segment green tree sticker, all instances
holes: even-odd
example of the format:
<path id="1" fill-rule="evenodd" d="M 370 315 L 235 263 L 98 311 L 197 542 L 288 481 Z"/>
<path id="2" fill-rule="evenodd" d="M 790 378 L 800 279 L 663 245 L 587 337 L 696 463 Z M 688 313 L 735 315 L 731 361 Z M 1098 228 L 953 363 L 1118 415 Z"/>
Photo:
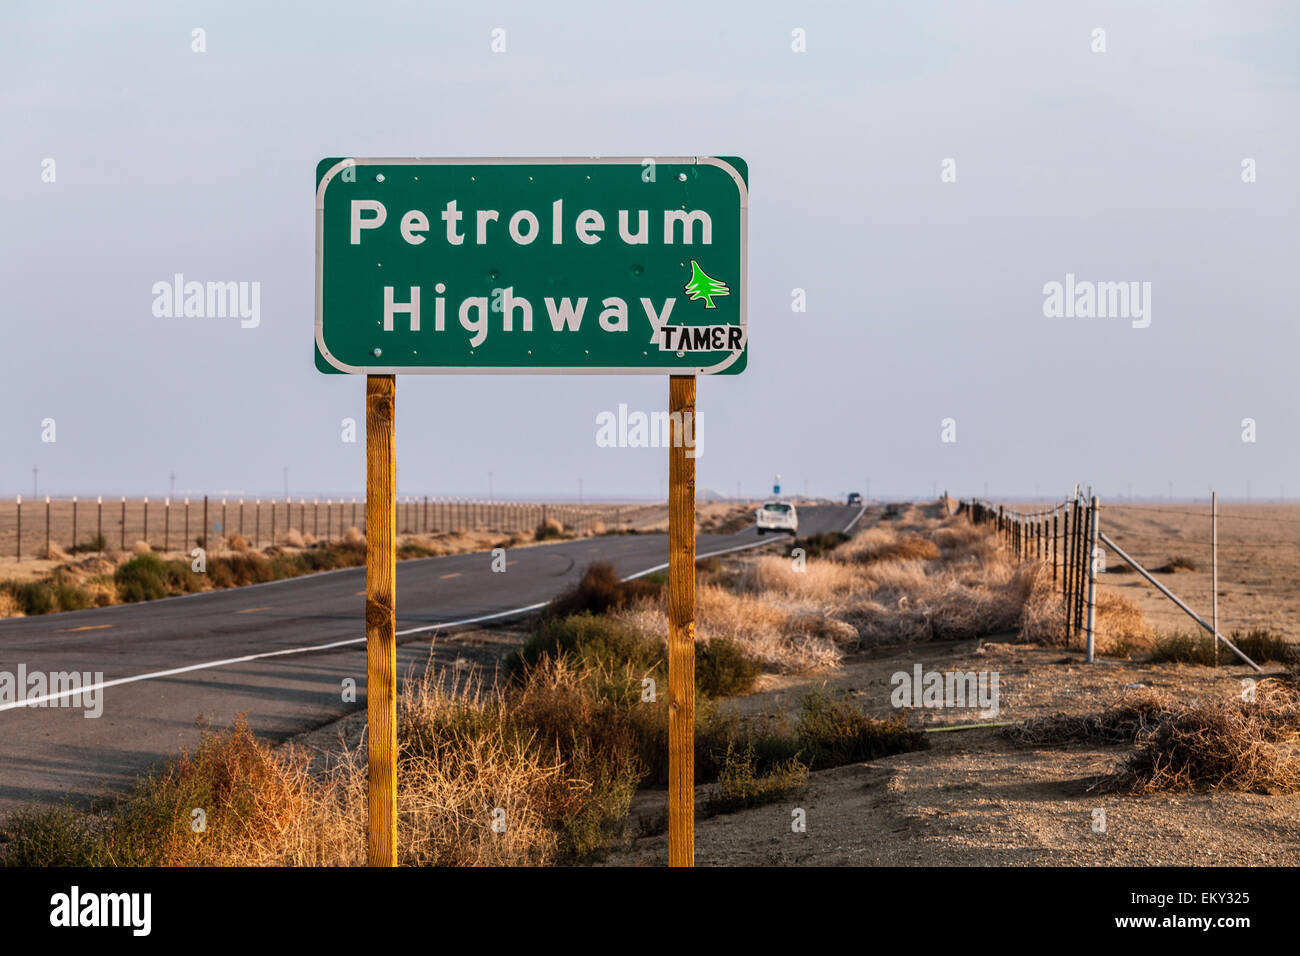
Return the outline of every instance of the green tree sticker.
<path id="1" fill-rule="evenodd" d="M 692 275 L 684 290 L 692 301 L 704 298 L 707 309 L 717 308 L 711 299 L 715 296 L 724 296 L 730 294 L 727 285 L 723 282 L 712 278 L 703 271 L 696 260 L 691 260 Z"/>

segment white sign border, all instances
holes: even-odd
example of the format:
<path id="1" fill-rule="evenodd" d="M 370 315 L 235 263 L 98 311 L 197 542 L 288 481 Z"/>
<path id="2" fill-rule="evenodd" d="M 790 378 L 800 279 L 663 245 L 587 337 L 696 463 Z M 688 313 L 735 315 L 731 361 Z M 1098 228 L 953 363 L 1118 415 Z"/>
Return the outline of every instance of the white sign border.
<path id="1" fill-rule="evenodd" d="M 355 166 L 388 165 L 641 165 L 649 158 L 656 164 L 716 166 L 727 173 L 736 183 L 740 199 L 740 254 L 739 327 L 746 330 L 744 355 L 748 354 L 747 313 L 747 244 L 748 190 L 744 178 L 730 163 L 716 157 L 506 157 L 484 158 L 351 158 L 339 160 L 322 178 L 316 192 L 315 307 L 315 343 L 322 357 L 335 369 L 348 374 L 609 374 L 707 375 L 721 372 L 737 361 L 742 353 L 736 351 L 712 367 L 564 367 L 556 366 L 494 367 L 460 366 L 453 367 L 355 366 L 341 362 L 330 353 L 323 340 L 324 212 L 323 204 L 325 191 L 332 179 L 344 169 Z"/>

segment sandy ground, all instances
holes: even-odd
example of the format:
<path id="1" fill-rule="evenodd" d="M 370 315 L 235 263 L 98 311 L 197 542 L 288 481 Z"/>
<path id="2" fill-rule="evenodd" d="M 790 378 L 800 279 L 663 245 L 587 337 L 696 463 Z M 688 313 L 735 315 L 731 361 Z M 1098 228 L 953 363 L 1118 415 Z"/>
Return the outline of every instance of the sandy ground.
<path id="1" fill-rule="evenodd" d="M 931 749 L 813 773 L 807 792 L 776 804 L 712 818 L 697 815 L 696 860 L 698 865 L 954 866 L 1017 865 L 1300 865 L 1300 797 L 1228 792 L 1130 796 L 1092 787 L 1117 769 L 1130 747 L 1069 746 L 1024 748 L 1003 740 L 991 729 L 930 734 Z M 1001 696 L 1000 721 L 1058 713 L 1088 713 L 1120 697 L 1126 684 L 1140 683 L 1185 697 L 1235 693 L 1246 670 L 1124 663 L 1087 666 L 1078 654 L 1034 646 L 965 642 L 882 649 L 856 657 L 825 683 L 849 691 L 865 710 L 883 717 L 893 711 L 888 701 L 891 674 L 921 663 L 925 669 L 998 670 Z M 642 828 L 655 833 L 610 856 L 609 865 L 661 865 L 666 863 L 666 837 L 660 833 L 666 794 L 659 790 L 640 793 L 634 809 Z M 736 702 L 743 713 L 774 712 L 795 700 L 803 681 L 769 679 L 768 690 Z M 911 718 L 926 727 L 978 721 L 977 713 L 917 710 Z M 793 811 L 805 811 L 806 832 L 793 832 Z M 1093 832 L 1094 812 L 1105 812 L 1105 833 Z M 709 790 L 700 787 L 697 807 Z"/>
<path id="2" fill-rule="evenodd" d="M 1220 505 L 1218 536 L 1219 625 L 1221 633 L 1265 627 L 1300 641 L 1300 588 L 1295 585 L 1300 572 L 1300 508 L 1287 505 L 1246 505 L 1233 503 Z M 1195 563 L 1195 569 L 1157 575 L 1160 581 L 1209 621 L 1211 604 L 1211 535 L 1208 503 L 1155 506 L 1145 503 L 1128 506 L 1118 502 L 1102 509 L 1100 528 L 1149 571 L 1164 564 L 1172 557 L 1185 557 Z M 1125 562 L 1108 551 L 1106 583 L 1137 603 L 1157 630 L 1197 631 L 1197 624 L 1135 573 L 1115 573 Z"/>

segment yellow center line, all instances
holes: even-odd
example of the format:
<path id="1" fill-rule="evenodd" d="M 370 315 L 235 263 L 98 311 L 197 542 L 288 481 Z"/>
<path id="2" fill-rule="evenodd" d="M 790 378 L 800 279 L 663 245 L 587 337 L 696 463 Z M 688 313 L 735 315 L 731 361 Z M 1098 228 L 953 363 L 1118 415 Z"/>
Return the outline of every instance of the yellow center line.
<path id="1" fill-rule="evenodd" d="M 455 573 L 451 573 L 442 575 L 440 579 L 446 579 L 459 577 L 461 573 L 457 572 Z"/>
<path id="2" fill-rule="evenodd" d="M 99 629 L 111 628 L 114 625 L 108 624 L 103 624 L 99 625 L 89 625 L 65 629 L 56 630 L 56 633 L 78 632 Z"/>
<path id="3" fill-rule="evenodd" d="M 238 614 L 251 613 L 273 609 L 269 606 L 262 606 L 264 607 L 259 607 L 244 609 L 234 612 L 234 613 Z"/>

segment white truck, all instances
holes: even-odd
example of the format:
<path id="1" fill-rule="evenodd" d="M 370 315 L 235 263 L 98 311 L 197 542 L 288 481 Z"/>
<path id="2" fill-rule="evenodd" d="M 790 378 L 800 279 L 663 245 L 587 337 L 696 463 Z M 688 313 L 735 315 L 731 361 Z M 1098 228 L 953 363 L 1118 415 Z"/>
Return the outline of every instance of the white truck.
<path id="1" fill-rule="evenodd" d="M 758 534 L 762 535 L 768 532 L 788 533 L 793 536 L 797 535 L 798 523 L 797 512 L 793 504 L 787 501 L 772 500 L 765 503 L 756 512 L 756 525 Z"/>

